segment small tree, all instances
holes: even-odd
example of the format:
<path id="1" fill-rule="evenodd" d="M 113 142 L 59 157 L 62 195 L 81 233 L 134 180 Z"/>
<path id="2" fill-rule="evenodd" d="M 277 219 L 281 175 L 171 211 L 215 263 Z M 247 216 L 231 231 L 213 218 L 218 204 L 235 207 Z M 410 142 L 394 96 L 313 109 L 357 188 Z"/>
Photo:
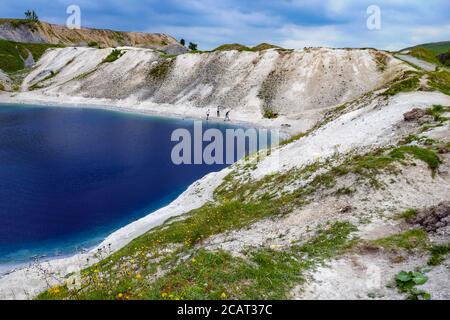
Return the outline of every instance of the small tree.
<path id="1" fill-rule="evenodd" d="M 197 49 L 198 45 L 194 43 L 190 42 L 189 45 L 189 49 L 193 51 L 197 51 Z"/>
<path id="2" fill-rule="evenodd" d="M 30 22 L 39 22 L 39 19 L 35 11 L 33 10 L 27 10 L 25 13 L 25 15 L 26 19 Z"/>
<path id="3" fill-rule="evenodd" d="M 185 46 L 185 41 L 186 40 L 182 39 L 181 38 L 180 43 L 182 46 Z"/>

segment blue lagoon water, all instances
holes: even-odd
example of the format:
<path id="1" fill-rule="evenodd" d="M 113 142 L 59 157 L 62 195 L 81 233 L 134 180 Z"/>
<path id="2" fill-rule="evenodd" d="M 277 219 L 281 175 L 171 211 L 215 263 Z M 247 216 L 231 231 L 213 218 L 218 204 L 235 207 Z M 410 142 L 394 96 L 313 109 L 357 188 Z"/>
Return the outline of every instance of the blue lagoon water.
<path id="1" fill-rule="evenodd" d="M 25 262 L 35 255 L 51 256 L 74 253 L 78 250 L 95 245 L 111 232 L 171 202 L 192 183 L 210 172 L 222 170 L 226 165 L 174 165 L 171 160 L 171 151 L 176 142 L 170 142 L 172 131 L 178 128 L 185 128 L 193 132 L 193 121 L 136 115 L 95 109 L 0 105 L 0 265 Z M 223 131 L 231 126 L 219 123 L 206 124 Z"/>

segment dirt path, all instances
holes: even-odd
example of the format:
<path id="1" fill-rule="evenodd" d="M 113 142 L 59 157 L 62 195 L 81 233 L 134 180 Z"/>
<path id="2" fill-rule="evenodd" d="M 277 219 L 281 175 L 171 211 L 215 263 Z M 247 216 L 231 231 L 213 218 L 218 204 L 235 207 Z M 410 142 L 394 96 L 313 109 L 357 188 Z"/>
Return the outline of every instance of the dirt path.
<path id="1" fill-rule="evenodd" d="M 419 59 L 409 55 L 396 55 L 398 58 L 405 61 L 415 65 L 422 69 L 429 72 L 431 71 L 435 71 L 435 70 L 437 66 L 436 65 Z"/>

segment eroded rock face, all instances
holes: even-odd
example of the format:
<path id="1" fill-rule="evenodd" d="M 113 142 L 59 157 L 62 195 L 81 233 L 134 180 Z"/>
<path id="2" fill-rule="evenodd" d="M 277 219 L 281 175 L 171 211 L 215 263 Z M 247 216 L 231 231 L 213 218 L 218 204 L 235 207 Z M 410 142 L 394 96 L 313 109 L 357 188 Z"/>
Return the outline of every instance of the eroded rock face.
<path id="1" fill-rule="evenodd" d="M 415 108 L 408 112 L 407 112 L 403 115 L 405 121 L 416 121 L 426 115 L 426 114 L 425 110 L 419 108 Z"/>
<path id="2" fill-rule="evenodd" d="M 107 30 L 86 28 L 76 29 L 70 29 L 64 26 L 40 22 L 39 24 L 31 23 L 21 20 L 14 20 L 4 19 L 0 21 L 0 39 L 3 39 L 17 42 L 36 43 L 45 43 L 71 45 L 86 45 L 91 42 L 95 42 L 104 47 L 131 46 L 154 48 L 159 49 L 171 44 L 176 44 L 177 40 L 170 36 L 164 34 L 154 33 L 132 32 L 126 32 Z"/>
<path id="3" fill-rule="evenodd" d="M 441 203 L 435 207 L 419 210 L 415 217 L 408 220 L 409 223 L 419 225 L 423 228 L 428 232 L 435 232 L 440 229 L 445 227 L 450 226 L 450 201 Z"/>
<path id="4" fill-rule="evenodd" d="M 200 108 L 221 106 L 224 108 L 245 113 L 262 115 L 263 108 L 283 116 L 294 116 L 298 118 L 315 119 L 316 113 L 326 108 L 350 101 L 378 88 L 395 78 L 406 66 L 389 55 L 385 69 L 380 70 L 375 55 L 376 51 L 371 49 L 357 49 L 351 50 L 322 48 L 284 52 L 275 49 L 253 52 L 228 51 L 178 55 L 170 65 L 164 62 L 167 58 L 158 51 L 147 49 L 125 47 L 123 55 L 115 63 L 101 64 L 102 60 L 110 53 L 107 49 L 83 48 L 65 48 L 48 50 L 38 63 L 37 68 L 24 80 L 25 88 L 37 82 L 36 75 L 46 69 L 59 73 L 39 92 L 46 95 L 64 95 L 93 99 L 127 99 L 142 103 L 167 104 Z M 178 49 L 186 50 L 178 45 L 167 47 L 167 54 L 177 54 Z"/>

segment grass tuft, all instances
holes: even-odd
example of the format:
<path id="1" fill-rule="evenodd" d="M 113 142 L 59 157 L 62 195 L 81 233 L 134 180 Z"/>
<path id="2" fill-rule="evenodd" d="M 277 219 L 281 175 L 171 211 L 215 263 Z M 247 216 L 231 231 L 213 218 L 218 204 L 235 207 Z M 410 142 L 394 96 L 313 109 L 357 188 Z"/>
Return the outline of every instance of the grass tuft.
<path id="1" fill-rule="evenodd" d="M 408 251 L 416 249 L 426 249 L 428 242 L 428 237 L 426 232 L 421 229 L 417 228 L 416 229 L 412 229 L 399 234 L 397 234 L 384 238 L 371 241 L 372 244 L 376 246 L 382 247 L 387 250 L 392 251 L 400 248 L 408 250 Z"/>
<path id="2" fill-rule="evenodd" d="M 113 51 L 101 62 L 104 63 L 111 63 L 119 59 L 125 52 L 121 50 L 117 49 L 113 49 Z"/>
<path id="3" fill-rule="evenodd" d="M 440 167 L 441 161 L 438 155 L 432 150 L 427 148 L 423 148 L 416 146 L 402 146 L 390 152 L 390 156 L 394 158 L 401 159 L 405 159 L 405 154 L 410 154 L 415 158 L 420 160 L 428 164 L 428 166 L 433 173 Z"/>

